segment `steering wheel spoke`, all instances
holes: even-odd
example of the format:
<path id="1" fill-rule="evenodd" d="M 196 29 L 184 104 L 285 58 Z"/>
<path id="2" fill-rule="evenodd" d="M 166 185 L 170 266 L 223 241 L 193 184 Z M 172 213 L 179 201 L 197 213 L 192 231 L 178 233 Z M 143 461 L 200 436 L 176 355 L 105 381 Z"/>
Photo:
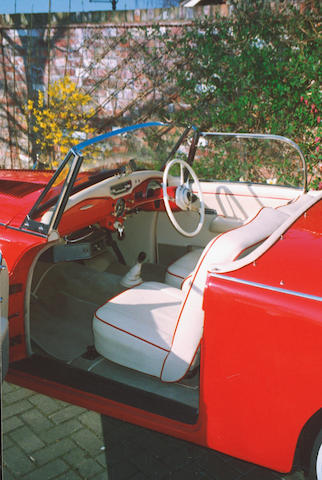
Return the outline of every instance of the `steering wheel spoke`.
<path id="1" fill-rule="evenodd" d="M 181 163 L 180 165 L 180 184 L 181 186 L 184 182 L 184 167 Z"/>
<path id="2" fill-rule="evenodd" d="M 203 225 L 205 217 L 205 207 L 202 192 L 198 178 L 191 166 L 183 160 L 179 159 L 175 159 L 167 163 L 163 176 L 163 182 L 162 186 L 163 190 L 163 197 L 166 210 L 170 220 L 179 233 L 188 237 L 193 237 L 199 233 Z M 178 223 L 173 213 L 170 205 L 170 201 L 175 203 L 182 211 L 195 212 L 199 213 L 199 221 L 197 227 L 191 232 L 184 230 Z M 169 170 L 175 164 L 180 164 L 180 184 L 176 190 L 176 199 L 169 197 L 167 185 L 168 184 Z M 192 179 L 197 190 L 197 195 L 193 193 L 190 185 L 189 176 L 185 182 L 184 179 L 184 173 L 185 169 L 188 171 Z"/>

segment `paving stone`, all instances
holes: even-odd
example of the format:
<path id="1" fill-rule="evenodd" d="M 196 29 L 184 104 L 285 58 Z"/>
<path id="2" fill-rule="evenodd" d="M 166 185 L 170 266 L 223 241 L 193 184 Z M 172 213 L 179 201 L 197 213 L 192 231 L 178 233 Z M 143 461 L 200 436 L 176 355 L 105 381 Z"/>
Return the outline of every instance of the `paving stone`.
<path id="1" fill-rule="evenodd" d="M 137 446 L 135 451 L 128 449 L 126 445 L 122 444 L 115 444 L 110 447 L 108 445 L 106 449 L 98 458 L 99 462 L 104 459 L 105 464 L 112 465 L 122 462 L 123 460 L 127 460 L 136 456 L 142 451 Z"/>
<path id="2" fill-rule="evenodd" d="M 57 459 L 45 465 L 20 478 L 23 480 L 49 480 L 54 478 L 68 470 L 68 466 L 61 459 Z"/>
<path id="3" fill-rule="evenodd" d="M 63 455 L 74 447 L 74 443 L 68 438 L 67 438 L 46 446 L 42 449 L 34 452 L 33 456 L 37 464 L 42 465 Z"/>
<path id="4" fill-rule="evenodd" d="M 115 418 L 102 415 L 100 415 L 102 423 L 106 429 L 112 431 L 116 428 L 117 428 L 123 425 L 132 425 L 121 421 L 121 420 Z M 134 427 L 139 428 L 141 427 L 137 427 L 133 425 Z"/>
<path id="5" fill-rule="evenodd" d="M 51 421 L 40 411 L 36 408 L 34 406 L 34 408 L 20 415 L 20 418 L 31 427 L 33 431 L 37 433 L 46 431 L 51 428 L 52 428 L 53 425 Z"/>
<path id="6" fill-rule="evenodd" d="M 99 463 L 102 467 L 106 469 L 106 465 L 109 464 L 110 460 L 106 454 L 106 452 L 102 452 L 97 456 L 95 457 L 95 461 Z"/>
<path id="7" fill-rule="evenodd" d="M 77 406 L 72 405 L 68 405 L 57 412 L 51 415 L 49 415 L 49 419 L 56 424 L 59 424 L 65 421 L 73 418 L 76 416 L 78 417 L 85 410 Z"/>
<path id="8" fill-rule="evenodd" d="M 138 470 L 142 472 L 148 476 L 154 476 L 160 478 L 166 474 L 169 470 L 161 461 L 152 456 L 149 451 L 145 451 L 135 457 L 131 458 L 131 462 L 136 465 Z"/>
<path id="9" fill-rule="evenodd" d="M 108 472 L 104 471 L 106 472 L 101 472 L 98 474 L 94 475 L 91 480 L 110 480 L 111 478 L 108 473 Z"/>
<path id="10" fill-rule="evenodd" d="M 81 448 L 77 446 L 76 447 L 74 443 L 74 448 L 68 451 L 66 451 L 62 457 L 66 463 L 67 463 L 75 470 L 76 470 L 79 464 L 85 459 L 90 458 L 90 457 L 89 453 L 85 451 Z"/>
<path id="11" fill-rule="evenodd" d="M 223 457 L 216 452 L 209 452 L 206 456 L 202 457 L 195 462 L 195 465 L 199 467 L 203 471 L 212 476 L 213 474 L 214 478 L 223 478 L 226 480 L 236 480 L 236 478 L 240 477 L 240 472 L 227 462 L 224 461 Z"/>
<path id="12" fill-rule="evenodd" d="M 2 430 L 2 431 L 4 435 L 19 427 L 23 425 L 23 423 L 21 419 L 17 416 L 15 416 L 8 418 L 4 423 L 3 421 Z"/>
<path id="13" fill-rule="evenodd" d="M 10 437 L 8 436 L 10 435 L 5 435 L 2 440 L 2 446 L 4 450 L 5 450 L 13 446 L 14 446 L 14 444 Z"/>
<path id="14" fill-rule="evenodd" d="M 77 432 L 73 435 L 73 439 L 79 446 L 85 450 L 92 456 L 96 456 L 100 453 L 100 449 L 103 444 L 103 439 L 99 438 L 93 433 L 90 431 L 83 428 Z"/>
<path id="15" fill-rule="evenodd" d="M 132 475 L 130 478 L 130 480 L 145 480 L 147 479 L 146 475 L 141 472 L 136 473 L 133 477 Z M 169 476 L 168 476 L 167 478 L 173 478 Z"/>
<path id="16" fill-rule="evenodd" d="M 107 466 L 108 480 L 128 480 L 138 472 L 137 466 L 136 468 L 131 462 L 127 461 L 125 462 L 119 463 L 110 467 L 111 466 Z"/>
<path id="17" fill-rule="evenodd" d="M 138 450 L 147 449 L 153 454 L 157 457 L 164 457 L 168 455 L 170 456 L 178 447 L 178 443 L 174 449 L 174 446 L 167 436 L 163 435 L 162 437 L 157 436 L 153 437 L 149 437 L 135 436 L 135 440 L 131 437 L 129 440 L 128 438 L 123 442 L 128 448 L 128 452 L 135 454 Z M 181 448 L 181 444 L 179 442 L 179 448 Z"/>
<path id="18" fill-rule="evenodd" d="M 55 478 L 55 480 L 82 480 L 82 477 L 77 473 L 73 471 L 69 470 L 70 471 L 67 471 Z"/>
<path id="19" fill-rule="evenodd" d="M 4 457 L 4 480 L 150 480 L 305 480 L 302 471 L 284 475 L 250 464 L 202 447 L 86 410 L 4 382 L 3 393 L 11 400 L 3 407 Z"/>
<path id="20" fill-rule="evenodd" d="M 94 459 L 90 458 L 88 458 L 79 463 L 77 470 L 83 479 L 84 478 L 90 478 L 96 474 L 100 473 L 103 469 L 102 468 Z"/>
<path id="21" fill-rule="evenodd" d="M 179 468 L 183 468 L 197 459 L 199 458 L 192 453 L 192 449 L 189 448 L 189 446 L 180 444 L 177 448 L 172 449 L 170 454 L 162 455 L 160 457 L 165 465 L 169 468 L 175 471 Z"/>
<path id="22" fill-rule="evenodd" d="M 13 440 L 27 453 L 30 454 L 41 448 L 46 445 L 39 437 L 34 434 L 28 426 L 23 426 L 11 432 L 10 437 Z"/>
<path id="23" fill-rule="evenodd" d="M 8 394 L 14 391 L 25 390 L 23 388 L 11 383 L 7 382 L 3 382 L 2 387 L 2 392 L 4 397 Z"/>
<path id="24" fill-rule="evenodd" d="M 15 415 L 17 415 L 28 410 L 32 408 L 33 406 L 28 400 L 24 399 L 16 402 L 12 404 L 8 405 L 3 404 L 2 420 L 3 419 L 4 420 L 11 417 Z"/>
<path id="25" fill-rule="evenodd" d="M 193 459 L 182 456 L 176 454 L 176 452 L 173 452 L 172 455 L 167 455 L 166 457 L 162 457 L 162 461 L 166 466 L 169 469 L 175 471 L 180 468 L 186 467 L 190 464 L 192 463 Z"/>
<path id="26" fill-rule="evenodd" d="M 81 424 L 77 420 L 73 419 L 56 426 L 47 431 L 43 432 L 39 432 L 39 437 L 47 443 L 51 443 L 57 441 L 61 439 L 69 436 L 73 434 L 78 430 L 82 428 Z"/>
<path id="27" fill-rule="evenodd" d="M 35 393 L 32 391 L 27 389 L 19 388 L 21 389 L 14 390 L 5 394 L 3 398 L 3 402 L 5 405 L 9 405 L 20 400 L 31 397 Z"/>
<path id="28" fill-rule="evenodd" d="M 163 480 L 169 479 L 174 480 L 224 480 L 224 477 L 220 477 L 210 476 L 205 472 L 202 471 L 198 469 L 180 469 L 172 473 L 167 476 L 163 477 Z"/>
<path id="29" fill-rule="evenodd" d="M 276 480 L 282 478 L 279 474 L 267 469 L 259 467 L 255 467 L 253 470 L 242 477 L 243 480 Z"/>
<path id="30" fill-rule="evenodd" d="M 34 463 L 30 460 L 20 448 L 15 446 L 10 448 L 5 451 L 4 459 L 4 466 L 6 466 L 11 473 L 19 478 L 24 474 L 34 469 L 35 467 Z"/>
<path id="31" fill-rule="evenodd" d="M 201 447 L 201 446 L 189 443 L 189 450 L 194 458 L 199 458 L 203 456 L 208 454 L 211 450 L 205 447 Z"/>
<path id="32" fill-rule="evenodd" d="M 62 404 L 67 406 L 67 404 L 63 402 L 59 402 L 58 400 L 39 394 L 36 394 L 29 399 L 32 404 L 36 406 L 44 413 L 48 415 L 52 414 L 52 413 L 56 412 L 62 408 Z"/>
<path id="33" fill-rule="evenodd" d="M 291 472 L 293 473 L 286 474 L 281 477 L 281 480 L 305 480 L 305 476 L 303 471 L 297 471 L 295 472 Z"/>
<path id="34" fill-rule="evenodd" d="M 92 430 L 94 433 L 102 435 L 103 429 L 101 415 L 91 411 L 86 411 L 79 416 L 79 421 Z"/>
<path id="35" fill-rule="evenodd" d="M 223 456 L 223 461 L 227 461 L 232 467 L 242 474 L 244 474 L 249 472 L 256 468 L 255 465 L 244 461 L 227 456 Z"/>
<path id="36" fill-rule="evenodd" d="M 106 429 L 104 425 L 103 428 L 102 434 L 104 438 L 110 445 L 122 442 L 124 443 L 124 442 L 128 441 L 132 442 L 133 435 L 131 431 L 130 435 L 127 431 L 127 429 L 119 425 L 111 429 L 107 430 Z M 140 437 L 138 436 L 136 440 L 137 440 L 138 445 L 140 442 Z"/>
<path id="37" fill-rule="evenodd" d="M 11 473 L 9 471 L 6 467 L 4 467 L 2 473 L 3 480 L 17 480 L 17 477 L 15 476 Z"/>

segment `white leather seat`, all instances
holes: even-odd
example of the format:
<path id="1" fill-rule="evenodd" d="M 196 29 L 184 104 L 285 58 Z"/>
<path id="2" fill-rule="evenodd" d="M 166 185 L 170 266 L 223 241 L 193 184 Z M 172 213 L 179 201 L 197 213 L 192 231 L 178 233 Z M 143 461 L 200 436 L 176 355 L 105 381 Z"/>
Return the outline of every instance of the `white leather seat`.
<path id="1" fill-rule="evenodd" d="M 295 204 L 280 207 L 278 210 L 268 207 L 261 209 L 256 216 L 247 223 L 245 223 L 240 242 L 236 241 L 235 229 L 239 232 L 242 225 L 238 227 L 234 226 L 231 230 L 224 232 L 224 240 L 220 240 L 223 234 L 218 235 L 218 242 L 216 246 L 216 256 L 219 263 L 224 263 L 229 259 L 235 260 L 238 255 L 245 255 L 260 242 L 272 233 L 286 216 L 282 217 L 282 213 L 289 215 L 291 209 L 297 208 Z M 165 283 L 176 288 L 182 288 L 186 280 L 194 269 L 203 251 L 201 247 L 184 255 L 170 265 L 167 270 L 165 279 Z"/>
<path id="2" fill-rule="evenodd" d="M 203 251 L 203 248 L 198 248 L 189 252 L 181 257 L 170 265 L 167 270 L 165 278 L 165 283 L 172 286 L 176 288 L 182 288 L 182 283 L 185 279 L 194 269 Z"/>
<path id="3" fill-rule="evenodd" d="M 96 350 L 104 356 L 120 364 L 148 374 L 160 377 L 162 366 L 166 356 L 170 350 L 176 326 L 182 300 L 182 294 L 181 290 L 170 287 L 162 283 L 154 282 L 146 282 L 140 285 L 125 291 L 109 301 L 97 310 L 93 322 L 93 326 Z"/>
<path id="4" fill-rule="evenodd" d="M 289 217 L 287 213 L 267 207 L 262 209 L 249 223 L 214 238 L 205 248 L 196 266 L 191 275 L 191 279 L 184 292 L 164 284 L 153 282 L 146 282 L 122 293 L 98 309 L 93 320 L 94 343 L 97 351 L 110 360 L 128 367 L 158 377 L 165 382 L 176 382 L 183 378 L 194 361 L 202 339 L 204 318 L 202 306 L 204 289 L 208 272 L 213 264 L 221 264 L 235 260 L 244 252 L 265 239 Z"/>

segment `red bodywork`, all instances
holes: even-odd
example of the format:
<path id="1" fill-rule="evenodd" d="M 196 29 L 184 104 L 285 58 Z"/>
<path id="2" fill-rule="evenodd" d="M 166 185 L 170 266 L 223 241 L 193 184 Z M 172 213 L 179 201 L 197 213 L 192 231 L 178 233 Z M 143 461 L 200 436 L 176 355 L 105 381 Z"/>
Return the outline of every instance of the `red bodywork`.
<path id="1" fill-rule="evenodd" d="M 207 438 L 210 445 L 223 452 L 286 472 L 291 468 L 297 442 L 301 430 L 311 416 L 320 409 L 322 396 L 321 367 L 322 338 L 321 333 L 321 302 L 259 287 L 224 280 L 225 273 L 220 279 L 210 275 L 204 301 L 205 325 L 203 352 L 203 396 L 208 423 Z M 321 247 L 322 233 L 321 225 L 322 205 L 321 200 L 296 222 L 270 250 L 252 264 L 226 275 L 234 278 L 287 290 L 321 296 L 322 251 Z"/>
<path id="2" fill-rule="evenodd" d="M 321 297 L 322 202 L 320 201 L 294 223 L 281 239 L 254 263 L 231 273 L 220 275 L 209 273 L 204 300 L 205 326 L 201 349 L 200 405 L 197 424 L 190 425 L 157 415 L 28 374 L 13 369 L 9 370 L 8 380 L 75 404 L 180 438 L 274 469 L 287 472 L 291 469 L 300 432 L 308 420 L 321 408 L 322 386 L 320 381 L 322 344 L 321 327 L 321 303 L 311 296 Z M 47 242 L 46 236 L 29 233 L 18 228 L 50 177 L 49 173 L 23 173 L 21 177 L 30 182 L 28 195 L 20 196 L 19 189 L 28 188 L 21 185 L 11 196 L 1 195 L 2 215 L 0 229 L 0 249 L 7 263 L 10 277 L 10 290 L 9 317 L 11 342 L 10 353 L 11 362 L 23 359 L 26 355 L 24 316 L 26 283 L 32 262 Z M 90 223 L 92 214 L 106 226 L 116 218 L 105 216 L 114 204 L 110 199 L 95 199 L 96 206 L 82 220 L 76 215 L 81 205 L 76 206 L 66 213 L 60 224 L 60 233 L 65 234 Z M 17 176 L 8 172 L 5 180 L 18 181 Z M 125 200 L 134 202 L 134 194 Z M 305 298 L 293 293 L 309 294 Z M 152 209 L 151 202 L 146 208 Z"/>

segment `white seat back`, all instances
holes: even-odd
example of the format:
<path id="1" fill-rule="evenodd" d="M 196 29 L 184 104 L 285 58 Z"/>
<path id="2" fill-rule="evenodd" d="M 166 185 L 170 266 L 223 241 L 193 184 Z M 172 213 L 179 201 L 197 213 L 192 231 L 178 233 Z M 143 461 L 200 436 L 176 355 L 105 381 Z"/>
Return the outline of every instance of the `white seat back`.
<path id="1" fill-rule="evenodd" d="M 213 239 L 205 248 L 191 276 L 191 281 L 187 288 L 187 292 L 183 301 L 172 341 L 171 349 L 164 362 L 161 374 L 161 380 L 168 382 L 177 381 L 186 374 L 196 355 L 201 341 L 203 330 L 204 316 L 202 308 L 203 296 L 208 271 L 211 264 L 220 264 L 233 261 L 253 247 L 263 241 L 288 218 L 288 213 L 265 206 L 250 222 L 240 227 L 222 234 Z"/>

